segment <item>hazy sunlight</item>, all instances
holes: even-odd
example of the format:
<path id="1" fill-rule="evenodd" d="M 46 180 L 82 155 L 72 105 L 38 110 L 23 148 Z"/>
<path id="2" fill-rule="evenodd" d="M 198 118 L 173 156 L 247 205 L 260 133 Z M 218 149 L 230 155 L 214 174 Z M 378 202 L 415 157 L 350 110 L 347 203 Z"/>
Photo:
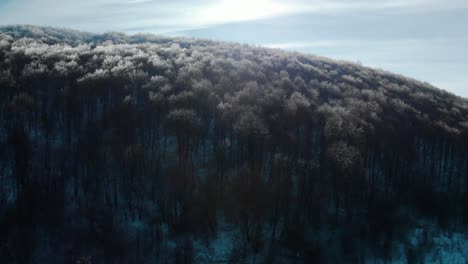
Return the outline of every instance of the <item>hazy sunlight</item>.
<path id="1" fill-rule="evenodd" d="M 290 6 L 270 0 L 258 0 L 254 1 L 250 0 L 226 0 L 216 3 L 203 9 L 200 15 L 200 19 L 205 23 L 233 22 L 251 20 L 269 17 L 290 12 L 292 11 Z"/>

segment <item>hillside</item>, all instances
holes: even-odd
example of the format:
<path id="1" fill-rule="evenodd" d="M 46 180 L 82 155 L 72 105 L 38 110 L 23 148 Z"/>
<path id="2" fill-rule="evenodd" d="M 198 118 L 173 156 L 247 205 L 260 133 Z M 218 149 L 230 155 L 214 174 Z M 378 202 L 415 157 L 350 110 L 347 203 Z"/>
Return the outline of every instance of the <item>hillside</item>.
<path id="1" fill-rule="evenodd" d="M 84 263 L 88 257 L 94 262 L 152 263 L 257 262 L 273 263 L 296 262 L 363 262 L 371 259 L 394 260 L 399 254 L 407 261 L 425 261 L 424 256 L 435 243 L 413 244 L 408 237 L 413 229 L 428 221 L 437 230 L 463 233 L 468 223 L 468 100 L 421 82 L 383 71 L 321 57 L 253 46 L 203 40 L 114 33 L 98 35 L 62 29 L 27 26 L 0 27 L 0 196 L 0 237 L 6 238 L 0 248 L 0 257 L 14 263 Z M 468 261 L 466 244 L 457 252 Z"/>

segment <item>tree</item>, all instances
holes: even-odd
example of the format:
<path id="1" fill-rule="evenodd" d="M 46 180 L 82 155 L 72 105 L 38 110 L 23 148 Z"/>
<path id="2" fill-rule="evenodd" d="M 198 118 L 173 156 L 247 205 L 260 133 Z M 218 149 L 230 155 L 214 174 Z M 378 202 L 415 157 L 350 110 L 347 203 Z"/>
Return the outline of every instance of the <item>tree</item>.
<path id="1" fill-rule="evenodd" d="M 359 181 L 358 177 L 360 174 L 362 158 L 359 149 L 343 141 L 339 141 L 331 144 L 327 150 L 327 154 L 330 160 L 333 170 L 333 183 L 335 187 L 335 211 L 337 218 L 340 207 L 340 202 L 341 198 L 345 199 L 346 206 L 348 217 L 350 216 L 351 204 L 350 197 L 352 191 L 359 191 L 355 188 L 360 186 L 356 185 Z"/>
<path id="2" fill-rule="evenodd" d="M 200 119 L 195 111 L 191 109 L 176 109 L 169 112 L 166 118 L 169 126 L 175 134 L 177 139 L 179 161 L 184 161 L 188 160 L 190 152 L 190 144 L 193 143 L 194 138 L 197 134 L 197 132 L 200 128 Z"/>
<path id="3" fill-rule="evenodd" d="M 28 182 L 28 172 L 31 159 L 33 154 L 31 144 L 29 138 L 24 129 L 20 128 L 16 128 L 10 136 L 9 139 L 10 144 L 12 145 L 14 150 L 15 178 L 17 190 L 16 191 L 16 195 L 19 196 L 25 186 Z"/>
<path id="4" fill-rule="evenodd" d="M 253 112 L 248 110 L 241 113 L 234 125 L 234 130 L 240 135 L 240 140 L 246 143 L 247 147 L 247 152 L 248 156 L 246 158 L 250 163 L 250 168 L 253 169 L 256 167 L 260 167 L 262 158 L 262 150 L 263 140 L 267 137 L 269 132 L 268 128 L 262 119 L 257 115 Z M 242 149 L 241 152 L 242 155 Z"/>

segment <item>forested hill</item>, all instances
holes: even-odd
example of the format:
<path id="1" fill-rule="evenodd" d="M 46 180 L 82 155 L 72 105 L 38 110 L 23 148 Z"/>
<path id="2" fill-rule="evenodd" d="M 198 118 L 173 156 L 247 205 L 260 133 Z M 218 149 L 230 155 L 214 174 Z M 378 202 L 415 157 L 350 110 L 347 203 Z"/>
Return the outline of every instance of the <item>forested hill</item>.
<path id="1" fill-rule="evenodd" d="M 98 262 L 203 262 L 213 257 L 242 263 L 261 258 L 267 263 L 290 261 L 350 261 L 366 259 L 370 251 L 378 258 L 393 259 L 399 243 L 406 243 L 405 232 L 422 217 L 433 219 L 444 229 L 463 229 L 468 221 L 468 100 L 412 79 L 348 62 L 268 48 L 205 40 L 113 33 L 98 35 L 62 29 L 28 26 L 0 27 L 0 233 L 7 246 L 0 245 L 0 256 L 13 262 L 68 262 L 88 256 Z M 226 254 L 203 250 L 205 242 L 198 244 L 196 238 L 214 242 L 223 233 Z M 331 247 L 312 233 L 327 230 L 331 226 L 341 242 Z M 406 258 L 424 255 L 409 245 Z"/>
<path id="2" fill-rule="evenodd" d="M 5 87 L 17 84 L 27 76 L 32 77 L 45 70 L 51 78 L 68 79 L 67 85 L 78 85 L 88 80 L 118 77 L 122 83 L 121 88 L 127 87 L 128 92 L 135 93 L 137 89 L 142 97 L 148 97 L 150 92 L 160 95 L 198 97 L 193 87 L 203 86 L 214 100 L 213 104 L 253 105 L 261 111 L 267 99 L 281 101 L 282 106 L 305 97 L 310 112 L 324 113 L 328 107 L 341 109 L 361 120 L 363 125 L 369 124 L 388 123 L 393 120 L 413 122 L 427 126 L 441 128 L 452 134 L 459 134 L 468 128 L 468 101 L 430 85 L 387 72 L 360 66 L 354 63 L 331 60 L 326 58 L 252 46 L 194 39 L 170 38 L 147 34 L 127 35 L 120 33 L 109 33 L 97 35 L 77 31 L 45 27 L 23 26 L 1 27 L 2 82 Z M 251 92 L 253 101 L 249 103 L 238 102 L 241 95 L 248 97 Z M 128 88 L 130 82 L 136 82 L 142 87 Z M 162 91 L 161 87 L 166 85 L 171 91 Z"/>

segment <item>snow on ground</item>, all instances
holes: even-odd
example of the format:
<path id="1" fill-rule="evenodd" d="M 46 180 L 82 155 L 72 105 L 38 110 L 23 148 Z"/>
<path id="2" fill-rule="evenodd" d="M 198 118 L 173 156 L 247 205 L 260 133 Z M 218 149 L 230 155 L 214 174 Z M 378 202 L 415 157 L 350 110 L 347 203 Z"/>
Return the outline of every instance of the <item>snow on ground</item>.
<path id="1" fill-rule="evenodd" d="M 220 218 L 218 223 L 218 227 L 217 234 L 216 238 L 207 241 L 203 239 L 199 239 L 195 240 L 193 244 L 194 248 L 195 256 L 195 263 L 228 263 L 234 246 L 240 238 L 239 235 L 239 230 L 234 225 L 227 223 L 222 219 Z"/>
<path id="2" fill-rule="evenodd" d="M 464 264 L 468 263 L 468 233 L 461 231 L 455 231 L 451 232 L 442 230 L 435 225 L 426 222 L 420 226 L 409 231 L 406 237 L 406 241 L 396 243 L 391 261 L 378 260 L 377 262 L 373 259 L 368 259 L 367 263 L 386 263 L 404 264 L 408 263 L 443 264 Z"/>
<path id="3" fill-rule="evenodd" d="M 460 233 L 447 234 L 440 231 L 433 239 L 433 249 L 428 253 L 424 259 L 424 263 L 435 263 L 460 264 L 464 264 L 468 262 L 468 235 Z"/>

